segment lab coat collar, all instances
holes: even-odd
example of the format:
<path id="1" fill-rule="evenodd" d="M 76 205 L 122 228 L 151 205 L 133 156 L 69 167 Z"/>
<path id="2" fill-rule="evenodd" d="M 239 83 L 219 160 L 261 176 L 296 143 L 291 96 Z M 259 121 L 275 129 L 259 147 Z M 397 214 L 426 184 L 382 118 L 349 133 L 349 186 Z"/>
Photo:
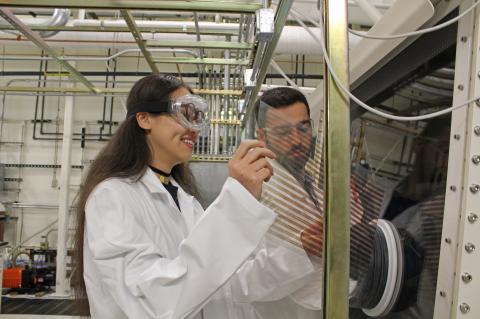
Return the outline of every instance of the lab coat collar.
<path id="1" fill-rule="evenodd" d="M 165 188 L 161 183 L 153 171 L 148 167 L 147 168 L 144 174 L 141 178 L 140 180 L 148 189 L 151 193 L 155 193 L 168 194 L 168 192 Z"/>
<path id="2" fill-rule="evenodd" d="M 161 183 L 155 173 L 148 166 L 146 170 L 140 180 L 148 189 L 152 193 L 159 193 L 167 195 L 169 194 L 165 188 Z M 172 178 L 170 180 L 172 184 L 178 188 L 178 195 L 184 198 L 192 198 L 192 196 L 184 191 L 180 185 Z"/>

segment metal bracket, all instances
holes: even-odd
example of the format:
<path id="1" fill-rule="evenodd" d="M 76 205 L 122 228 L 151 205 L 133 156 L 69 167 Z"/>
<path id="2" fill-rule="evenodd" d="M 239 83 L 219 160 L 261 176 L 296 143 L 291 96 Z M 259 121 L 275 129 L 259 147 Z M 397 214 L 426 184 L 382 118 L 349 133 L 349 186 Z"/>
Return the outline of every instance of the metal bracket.
<path id="1" fill-rule="evenodd" d="M 153 62 L 151 54 L 147 49 L 145 45 L 145 41 L 142 36 L 130 11 L 126 10 L 120 10 L 120 11 L 130 30 L 134 38 L 144 57 L 152 70 L 154 74 L 158 74 L 159 71 L 155 63 Z"/>

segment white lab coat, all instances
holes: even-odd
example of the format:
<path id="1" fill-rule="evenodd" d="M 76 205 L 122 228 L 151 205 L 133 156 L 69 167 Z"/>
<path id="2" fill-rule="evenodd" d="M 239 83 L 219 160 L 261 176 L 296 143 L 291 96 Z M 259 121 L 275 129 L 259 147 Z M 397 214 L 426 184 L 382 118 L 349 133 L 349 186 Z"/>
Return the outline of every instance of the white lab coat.
<path id="1" fill-rule="evenodd" d="M 268 183 L 264 184 L 261 202 L 279 215 L 266 237 L 269 242 L 274 238 L 283 245 L 288 242 L 295 246 L 302 247 L 300 235 L 312 223 L 322 218 L 320 210 L 315 205 L 310 196 L 290 172 L 276 160 L 270 160 L 275 173 Z M 258 317 L 262 319 L 317 319 L 322 317 L 322 265 L 322 260 L 318 257 L 309 275 L 304 276 L 306 280 L 297 280 L 297 290 L 291 290 L 279 298 L 266 301 L 262 300 L 253 304 Z M 318 189 L 314 189 L 317 200 L 323 198 Z M 308 169 L 315 164 L 313 161 L 307 165 Z M 298 259 L 305 263 L 305 258 Z"/>
<path id="2" fill-rule="evenodd" d="M 314 270 L 303 252 L 277 247 L 269 250 L 265 245 L 258 247 L 268 229 L 276 217 L 275 213 L 261 204 L 236 180 L 228 178 L 219 196 L 205 212 L 197 201 L 179 187 L 178 194 L 181 212 L 177 208 L 172 198 L 151 170 L 147 169 L 145 175 L 139 180 L 113 178 L 100 183 L 91 194 L 86 205 L 86 222 L 84 248 L 84 275 L 92 318 L 110 319 L 137 318 L 151 318 L 172 319 L 189 317 L 202 318 L 201 308 L 205 319 L 232 319 L 255 318 L 251 301 L 277 299 L 297 289 L 300 282 Z"/>

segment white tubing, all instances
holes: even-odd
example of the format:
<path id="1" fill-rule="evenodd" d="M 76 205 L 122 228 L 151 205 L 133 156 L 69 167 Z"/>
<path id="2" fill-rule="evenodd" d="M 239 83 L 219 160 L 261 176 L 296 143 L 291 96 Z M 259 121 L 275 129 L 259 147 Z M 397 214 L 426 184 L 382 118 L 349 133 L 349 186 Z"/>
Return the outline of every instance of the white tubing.
<path id="1" fill-rule="evenodd" d="M 384 292 L 378 304 L 374 308 L 370 309 L 362 309 L 365 314 L 371 317 L 377 317 L 383 315 L 389 306 L 391 300 L 394 294 L 396 284 L 398 263 L 397 256 L 397 248 L 394 234 L 389 223 L 385 220 L 379 219 L 377 224 L 384 234 L 385 239 L 387 244 L 388 256 L 388 266 L 387 279 Z"/>

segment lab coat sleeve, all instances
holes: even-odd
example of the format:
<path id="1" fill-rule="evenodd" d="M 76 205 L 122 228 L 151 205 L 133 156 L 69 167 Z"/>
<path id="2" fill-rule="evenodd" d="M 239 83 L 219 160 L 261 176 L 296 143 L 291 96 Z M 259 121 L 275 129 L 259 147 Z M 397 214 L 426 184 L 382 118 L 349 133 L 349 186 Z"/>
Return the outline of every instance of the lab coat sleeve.
<path id="1" fill-rule="evenodd" d="M 144 232 L 135 210 L 134 201 L 125 201 L 125 197 L 131 196 L 128 191 L 104 187 L 95 191 L 88 200 L 86 208 L 86 233 L 95 264 L 102 275 L 102 281 L 118 304 L 129 318 L 138 318 L 139 310 L 143 313 L 142 318 L 156 318 L 169 319 L 184 318 L 197 312 L 214 292 L 226 282 L 255 249 L 276 217 L 275 213 L 261 204 L 242 186 L 234 179 L 228 178 L 219 196 L 207 210 L 188 236 L 180 245 L 178 257 L 171 259 L 166 258 L 153 241 Z"/>
<path id="2" fill-rule="evenodd" d="M 250 259 L 246 261 L 231 280 L 232 295 L 235 302 L 242 303 L 246 303 L 264 301 L 273 301 L 281 299 L 293 293 L 307 284 L 313 278 L 311 278 L 315 268 L 304 250 L 271 235 L 267 235 L 263 240 L 261 245 Z"/>

